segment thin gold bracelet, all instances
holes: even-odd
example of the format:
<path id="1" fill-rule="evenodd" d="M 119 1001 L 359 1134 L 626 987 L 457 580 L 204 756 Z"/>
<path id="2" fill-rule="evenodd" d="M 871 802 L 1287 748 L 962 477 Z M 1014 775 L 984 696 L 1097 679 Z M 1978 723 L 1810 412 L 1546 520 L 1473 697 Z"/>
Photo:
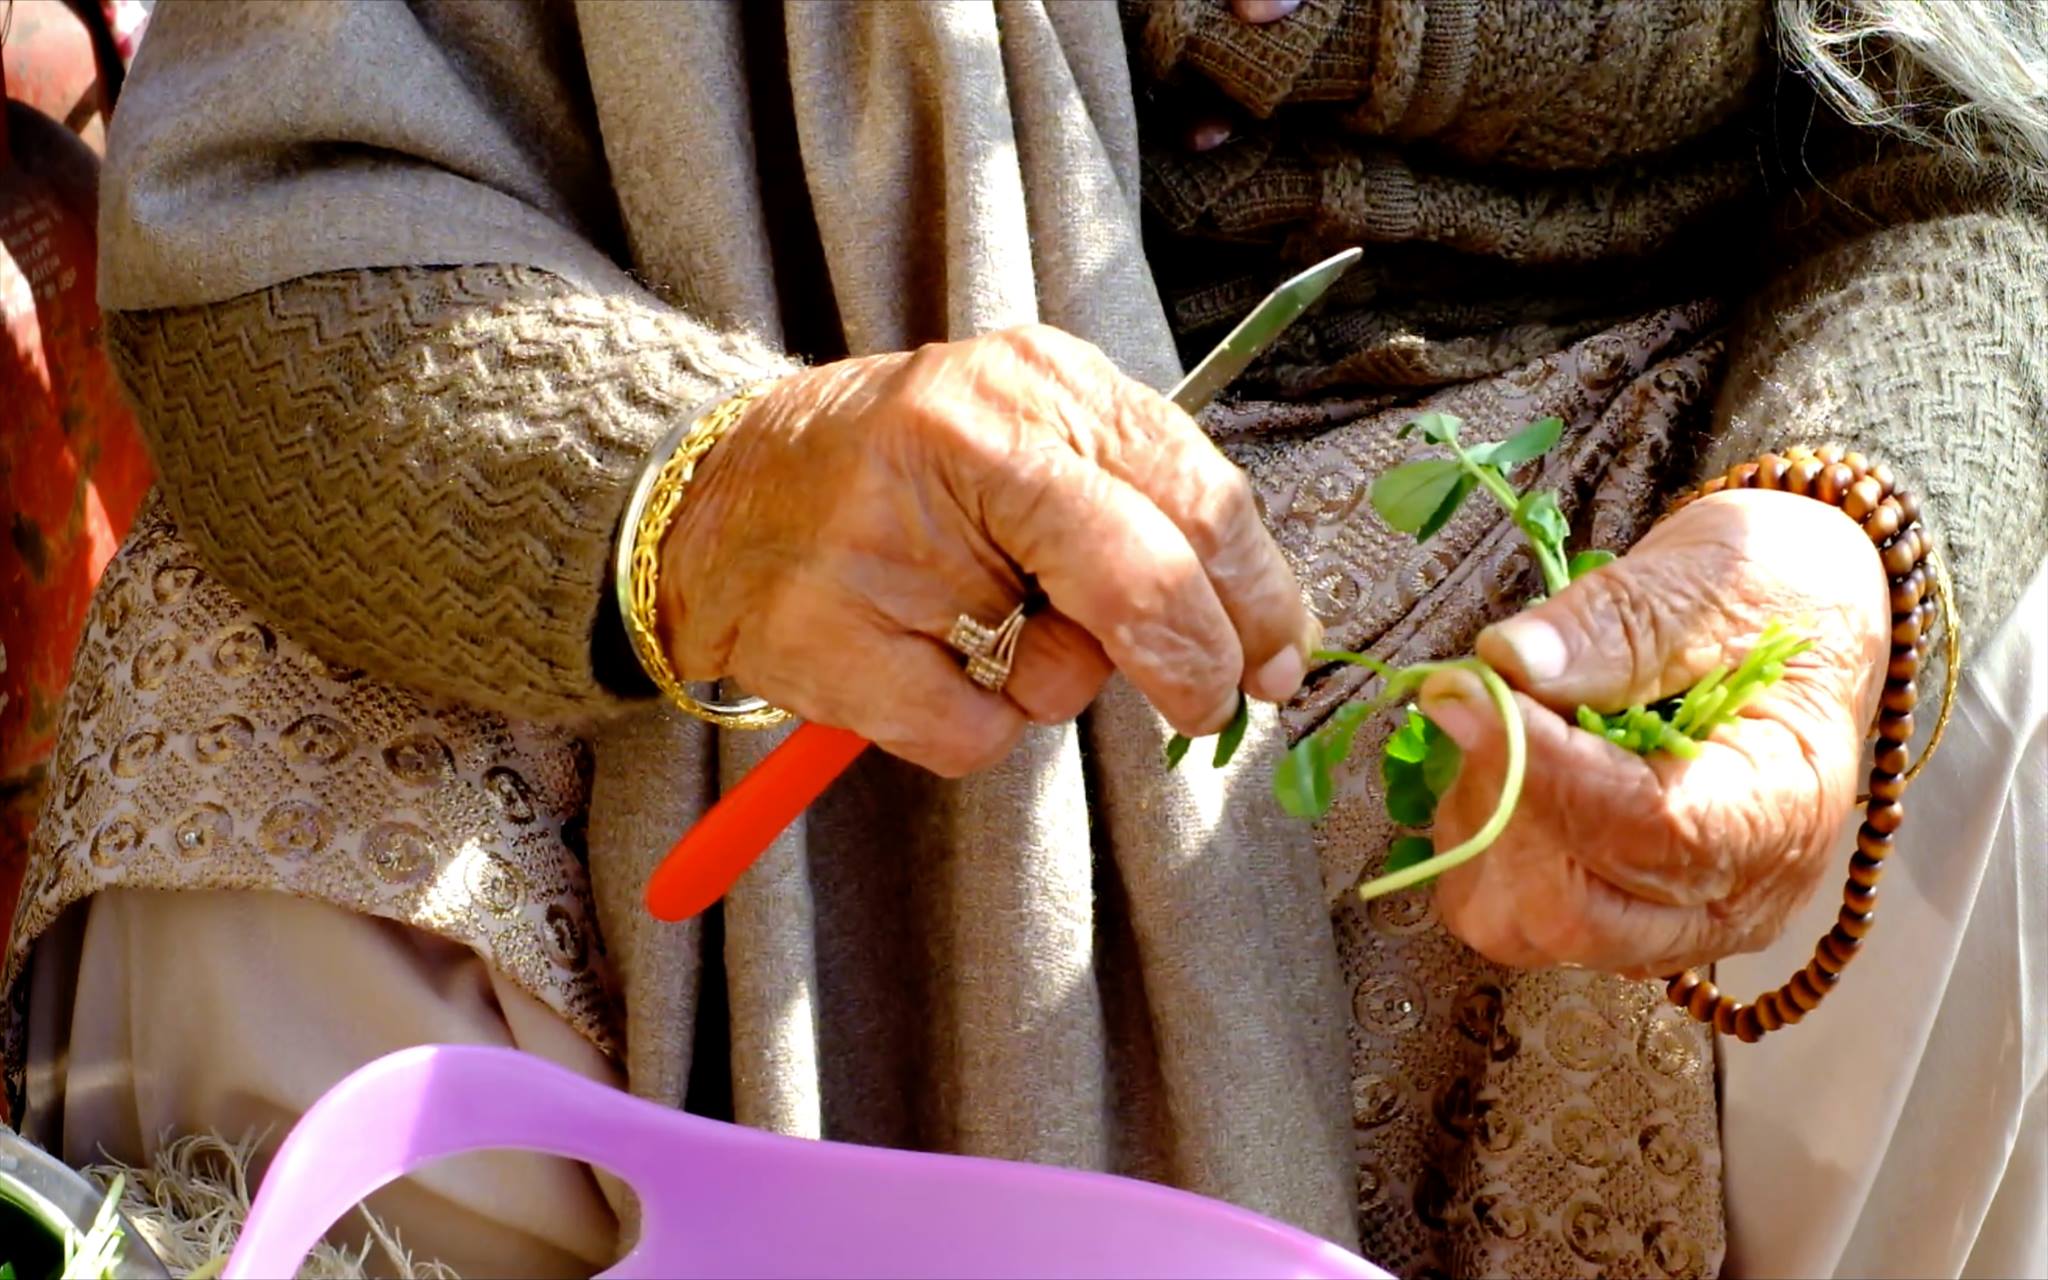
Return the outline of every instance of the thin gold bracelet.
<path id="1" fill-rule="evenodd" d="M 652 456 L 663 460 L 643 473 L 626 510 L 618 551 L 615 576 L 621 614 L 636 654 L 651 680 L 676 706 L 693 717 L 727 729 L 764 729 L 784 723 L 790 714 L 754 696 L 728 703 L 701 699 L 692 694 L 674 670 L 657 636 L 658 590 L 661 545 L 686 494 L 698 464 L 768 384 L 762 384 L 728 398 L 695 415 L 669 435 Z"/>

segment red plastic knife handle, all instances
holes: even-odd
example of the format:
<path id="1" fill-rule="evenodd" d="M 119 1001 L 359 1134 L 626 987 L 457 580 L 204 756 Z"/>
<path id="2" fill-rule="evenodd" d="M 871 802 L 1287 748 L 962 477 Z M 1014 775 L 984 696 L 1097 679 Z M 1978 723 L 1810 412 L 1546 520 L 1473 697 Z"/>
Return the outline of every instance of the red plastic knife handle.
<path id="1" fill-rule="evenodd" d="M 645 894 L 646 907 L 658 920 L 675 921 L 696 916 L 714 904 L 791 823 L 871 744 L 856 733 L 806 722 L 750 771 L 677 841 L 650 879 Z"/>

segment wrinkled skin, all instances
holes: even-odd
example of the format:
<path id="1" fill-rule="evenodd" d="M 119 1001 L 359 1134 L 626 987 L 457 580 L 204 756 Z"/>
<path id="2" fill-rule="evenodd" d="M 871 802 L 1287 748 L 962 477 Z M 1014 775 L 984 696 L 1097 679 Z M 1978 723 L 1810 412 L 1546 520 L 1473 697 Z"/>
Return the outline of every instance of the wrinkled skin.
<path id="1" fill-rule="evenodd" d="M 1184 133 L 1184 140 L 1189 149 L 1197 153 L 1212 150 L 1230 139 L 1233 135 L 1235 126 L 1230 115 L 1222 111 L 1201 116 L 1192 121 Z M 1270 24 L 1286 17 L 1299 8 L 1301 0 L 1231 0 L 1230 10 L 1237 19 L 1251 25 Z"/>
<path id="2" fill-rule="evenodd" d="M 1626 555 L 1538 606 L 1483 632 L 1476 649 L 1516 690 L 1528 741 L 1528 773 L 1515 815 L 1497 844 L 1439 880 L 1438 911 L 1451 931 L 1491 959 L 1519 967 L 1570 964 L 1654 977 L 1768 944 L 1829 868 L 1828 852 L 1857 793 L 1862 744 L 1876 711 L 1890 635 L 1887 583 L 1867 538 L 1855 523 L 1812 499 L 1768 491 L 1737 491 L 1698 500 L 1658 526 Z M 1605 712 L 1678 694 L 1720 664 L 1737 662 L 1768 621 L 1797 626 L 1816 642 L 1692 759 L 1640 757 L 1576 728 L 1571 716 L 1582 702 Z M 1431 677 L 1420 704 L 1465 751 L 1463 768 L 1439 807 L 1434 839 L 1445 849 L 1482 826 L 1495 805 L 1504 768 L 1504 726 L 1475 676 L 1457 671 Z"/>
<path id="3" fill-rule="evenodd" d="M 692 680 L 725 675 L 804 717 L 853 729 L 898 755 L 954 777 L 1000 761 L 1028 722 L 1076 717 L 1119 667 L 1181 732 L 1202 736 L 1229 720 L 1240 688 L 1272 702 L 1292 695 L 1320 636 L 1238 473 L 1176 408 L 1119 374 L 1095 348 L 1049 329 L 1028 329 L 806 371 L 775 386 L 708 457 L 664 549 L 662 623 L 673 661 Z M 1477 651 L 1515 687 L 1529 747 L 1526 782 L 1511 824 L 1486 854 L 1442 877 L 1435 894 L 1445 926 L 1481 953 L 1510 966 L 1576 965 L 1650 977 L 1768 944 L 1827 869 L 1826 855 L 1856 793 L 1861 746 L 1876 706 L 1890 633 L 1886 581 L 1866 539 L 1851 521 L 1810 499 L 1750 490 L 1711 496 L 1664 521 L 1627 555 L 1480 637 Z M 1816 643 L 1693 760 L 1639 757 L 1575 728 L 1580 703 L 1608 711 L 1677 694 L 1719 664 L 1736 662 L 1770 620 L 1799 625 Z M 1423 686 L 1421 705 L 1463 748 L 1464 765 L 1436 814 L 1439 848 L 1464 840 L 1492 814 L 1505 764 L 1503 726 L 1476 678 L 1449 671 Z M 1053 606 L 1028 622 L 1003 696 L 976 689 L 941 642 L 960 611 L 994 623 L 1021 597 L 1030 574 Z M 1283 20 L 1300 0 L 1230 0 L 1241 21 Z M 1196 120 L 1185 143 L 1200 152 L 1229 140 L 1230 118 Z"/>
<path id="4" fill-rule="evenodd" d="M 1436 901 L 1447 928 L 1491 959 L 1521 968 L 1567 963 L 1650 977 L 1769 944 L 1828 869 L 1826 854 L 1856 794 L 1861 746 L 1875 710 L 1890 633 L 1883 573 L 1860 529 L 1819 503 L 1782 494 L 1743 492 L 1698 501 L 1656 529 L 1631 553 L 1526 614 L 1481 635 L 1477 651 L 1515 687 L 1529 745 L 1528 777 L 1512 823 L 1488 852 L 1440 879 Z M 1721 662 L 1738 661 L 1748 642 L 1772 619 L 1806 624 L 1817 643 L 1692 761 L 1641 758 L 1578 730 L 1571 717 L 1581 702 L 1608 711 L 1676 694 Z M 1441 849 L 1465 839 L 1491 816 L 1504 766 L 1504 735 L 1496 713 L 1475 677 L 1447 672 L 1424 686 L 1423 706 L 1465 750 L 1464 768 L 1439 808 L 1434 840 Z M 1225 111 L 1193 121 L 1184 138 L 1191 151 L 1210 151 L 1232 137 L 1234 120 Z M 1253 24 L 1282 20 L 1300 0 L 1230 0 L 1235 17 Z"/>
<path id="5" fill-rule="evenodd" d="M 1240 689 L 1272 702 L 1292 696 L 1319 635 L 1291 571 L 1259 518 L 1248 483 L 1183 411 L 1118 371 L 1094 346 L 1051 328 L 1033 327 L 805 370 L 774 384 L 707 456 L 663 548 L 661 624 L 673 663 L 686 680 L 726 676 L 795 715 L 853 730 L 895 754 L 951 777 L 998 763 L 1031 721 L 1054 723 L 1078 716 L 1116 667 L 1182 732 L 1213 734 L 1234 715 Z M 1028 576 L 1050 604 L 1027 621 L 1004 694 L 987 693 L 969 681 L 944 638 L 963 611 L 992 626 L 1026 595 Z"/>

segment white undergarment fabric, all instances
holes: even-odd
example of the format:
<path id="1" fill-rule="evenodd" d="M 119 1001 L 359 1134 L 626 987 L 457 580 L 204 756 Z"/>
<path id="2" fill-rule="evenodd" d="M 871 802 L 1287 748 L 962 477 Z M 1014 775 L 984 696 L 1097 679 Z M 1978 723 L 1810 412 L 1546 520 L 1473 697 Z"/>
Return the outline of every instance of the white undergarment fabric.
<path id="1" fill-rule="evenodd" d="M 110 890 L 101 892 L 38 943 L 30 1015 L 25 1133 L 78 1165 L 109 1158 L 144 1166 L 166 1138 L 191 1133 L 263 1136 L 256 1177 L 300 1115 L 349 1072 L 388 1053 L 419 1044 L 454 1043 L 517 1048 L 616 1087 L 618 1069 L 560 1018 L 465 947 L 397 923 L 271 892 Z M 593 1176 L 583 1164 L 527 1153 L 487 1152 L 437 1162 L 371 1196 L 367 1204 L 417 1259 L 442 1262 L 469 1279 L 590 1275 L 615 1257 L 617 1223 Z M 353 1215 L 329 1235 L 335 1243 L 357 1248 L 364 1232 Z"/>
<path id="2" fill-rule="evenodd" d="M 2048 1277 L 2048 566 L 2041 566 L 2001 631 L 1984 639 L 1965 668 L 1946 741 L 1905 795 L 1906 819 L 1881 881 L 1876 924 L 1838 987 L 1815 1015 L 1754 1045 L 1727 1044 L 1722 1054 L 1722 1124 L 1730 1240 L 1726 1277 Z M 1716 982 L 1742 1000 L 1774 985 L 1803 963 L 1841 904 L 1833 879 L 1769 950 L 1717 965 Z M 1854 842 L 1851 823 L 1840 851 L 1845 861 Z"/>

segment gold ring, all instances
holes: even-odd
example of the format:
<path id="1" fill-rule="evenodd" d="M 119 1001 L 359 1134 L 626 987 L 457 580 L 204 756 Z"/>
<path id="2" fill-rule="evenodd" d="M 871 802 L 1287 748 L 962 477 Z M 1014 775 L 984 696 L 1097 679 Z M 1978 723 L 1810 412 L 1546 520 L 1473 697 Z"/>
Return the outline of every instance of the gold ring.
<path id="1" fill-rule="evenodd" d="M 947 637 L 947 643 L 967 659 L 966 674 L 975 684 L 992 693 L 1001 693 L 1009 677 L 1017 643 L 1024 625 L 1027 607 L 1020 603 L 995 628 L 987 627 L 966 613 L 957 617 Z"/>

